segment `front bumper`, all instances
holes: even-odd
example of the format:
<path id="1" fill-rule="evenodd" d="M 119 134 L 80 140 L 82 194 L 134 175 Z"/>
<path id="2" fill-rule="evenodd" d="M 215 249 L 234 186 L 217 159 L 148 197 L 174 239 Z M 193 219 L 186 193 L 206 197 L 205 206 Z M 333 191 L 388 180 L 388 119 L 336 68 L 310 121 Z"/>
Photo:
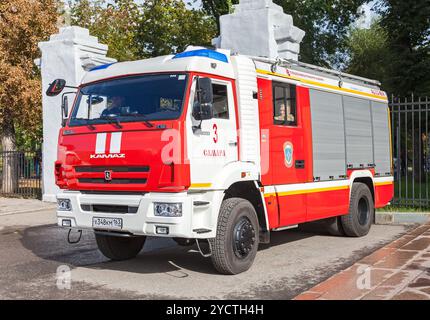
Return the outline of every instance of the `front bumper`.
<path id="1" fill-rule="evenodd" d="M 217 220 L 220 205 L 223 195 L 223 191 L 212 191 L 197 193 L 149 193 L 141 195 L 95 194 L 88 194 L 72 191 L 65 191 L 57 195 L 57 199 L 69 199 L 72 207 L 71 211 L 57 211 L 58 225 L 63 227 L 63 220 L 70 220 L 70 228 L 87 229 L 93 229 L 93 218 L 122 218 L 122 229 L 114 231 L 138 235 L 168 237 L 175 237 L 205 239 L 215 237 Z M 177 203 L 182 203 L 182 217 L 160 217 L 154 215 L 154 202 Z M 109 213 L 88 211 L 88 207 L 93 205 L 114 206 L 128 206 L 137 207 L 137 213 Z M 157 227 L 167 227 L 169 231 L 168 234 L 157 234 Z M 97 230 L 103 230 L 98 227 Z"/>

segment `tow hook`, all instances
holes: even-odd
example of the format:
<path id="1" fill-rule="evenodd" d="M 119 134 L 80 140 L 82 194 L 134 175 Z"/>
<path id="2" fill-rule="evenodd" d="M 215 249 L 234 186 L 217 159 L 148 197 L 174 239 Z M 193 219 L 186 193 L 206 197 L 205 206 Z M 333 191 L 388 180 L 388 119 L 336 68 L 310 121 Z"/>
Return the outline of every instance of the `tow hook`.
<path id="1" fill-rule="evenodd" d="M 207 239 L 202 239 L 207 241 L 209 249 L 208 247 L 208 250 L 210 250 L 206 253 L 202 250 L 199 243 L 199 239 L 196 239 L 196 243 L 199 251 L 201 255 L 205 258 L 211 257 L 212 255 L 212 247 L 210 241 Z M 202 240 L 201 238 L 200 240 Z"/>
<path id="2" fill-rule="evenodd" d="M 79 235 L 77 239 L 77 240 L 72 241 L 71 238 L 71 233 L 73 229 L 69 229 L 68 234 L 67 240 L 69 244 L 75 244 L 79 243 L 82 237 L 82 230 L 78 230 L 77 232 Z"/>

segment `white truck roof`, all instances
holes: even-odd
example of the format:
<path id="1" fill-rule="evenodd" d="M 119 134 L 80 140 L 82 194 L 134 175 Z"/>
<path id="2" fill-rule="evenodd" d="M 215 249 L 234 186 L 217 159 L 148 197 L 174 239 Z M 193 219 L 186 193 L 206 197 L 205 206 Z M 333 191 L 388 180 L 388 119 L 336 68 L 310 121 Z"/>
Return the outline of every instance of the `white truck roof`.
<path id="1" fill-rule="evenodd" d="M 234 79 L 234 71 L 231 63 L 230 52 L 225 50 L 219 50 L 215 51 L 203 49 L 192 51 L 186 51 L 180 54 L 163 56 L 142 60 L 127 62 L 123 62 L 107 65 L 97 67 L 87 72 L 82 81 L 82 85 L 93 82 L 121 76 L 142 74 L 146 73 L 175 72 L 198 72 L 217 75 Z M 189 54 L 191 52 L 198 53 L 196 54 Z"/>
<path id="2" fill-rule="evenodd" d="M 235 79 L 235 73 L 233 60 L 235 56 L 231 56 L 230 51 L 220 49 L 214 50 L 198 47 L 193 47 L 182 53 L 129 62 L 123 62 L 95 67 L 86 74 L 82 81 L 83 85 L 94 82 L 122 76 L 130 76 L 148 73 L 179 72 L 196 72 L 210 74 Z M 369 99 L 386 102 L 388 101 L 386 93 L 381 90 L 378 81 L 364 78 L 332 70 L 294 61 L 282 60 L 272 60 L 261 57 L 240 56 L 253 60 L 258 76 L 280 78 L 299 83 L 305 86 L 342 94 L 358 96 Z"/>

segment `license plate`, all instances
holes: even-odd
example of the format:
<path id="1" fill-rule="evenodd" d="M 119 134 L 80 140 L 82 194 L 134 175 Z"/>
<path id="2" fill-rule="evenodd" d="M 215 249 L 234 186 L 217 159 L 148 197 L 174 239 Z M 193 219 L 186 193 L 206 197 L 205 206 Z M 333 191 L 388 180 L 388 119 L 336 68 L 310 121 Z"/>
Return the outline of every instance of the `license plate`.
<path id="1" fill-rule="evenodd" d="M 123 220 L 120 218 L 106 218 L 94 217 L 93 220 L 93 228 L 98 229 L 121 230 L 123 227 Z"/>

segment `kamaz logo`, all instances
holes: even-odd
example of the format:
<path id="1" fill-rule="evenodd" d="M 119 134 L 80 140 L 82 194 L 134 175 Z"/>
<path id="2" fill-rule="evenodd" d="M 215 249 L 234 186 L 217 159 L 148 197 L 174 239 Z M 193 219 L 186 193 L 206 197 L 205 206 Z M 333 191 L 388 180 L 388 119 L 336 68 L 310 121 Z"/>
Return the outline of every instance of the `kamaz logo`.
<path id="1" fill-rule="evenodd" d="M 90 155 L 90 159 L 125 159 L 126 155 L 124 154 L 92 154 L 94 155 Z"/>
<path id="2" fill-rule="evenodd" d="M 122 134 L 121 132 L 116 132 L 111 134 L 110 135 L 110 142 L 108 152 L 106 152 L 108 133 L 98 133 L 96 139 L 95 154 L 90 155 L 90 159 L 123 159 L 127 156 L 121 152 Z"/>

